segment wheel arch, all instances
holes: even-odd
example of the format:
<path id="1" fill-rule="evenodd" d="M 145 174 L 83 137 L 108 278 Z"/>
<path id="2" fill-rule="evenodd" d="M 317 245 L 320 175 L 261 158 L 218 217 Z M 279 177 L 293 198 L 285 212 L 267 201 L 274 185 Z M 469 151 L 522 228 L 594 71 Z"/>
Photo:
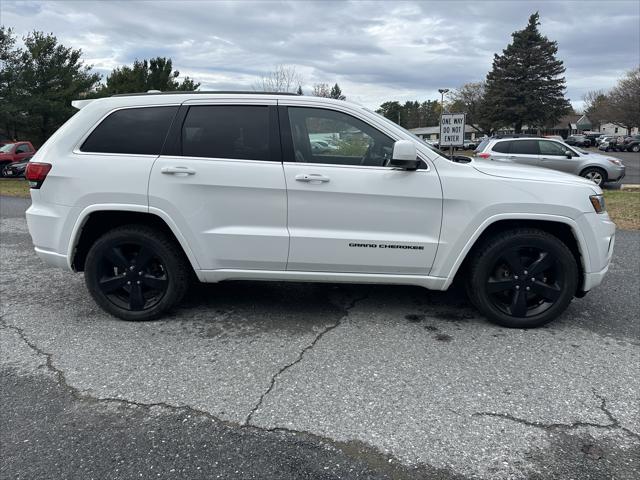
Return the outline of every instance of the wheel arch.
<path id="1" fill-rule="evenodd" d="M 475 251 L 490 237 L 504 231 L 522 227 L 535 228 L 545 231 L 559 238 L 571 251 L 574 256 L 579 270 L 578 287 L 577 293 L 581 292 L 584 282 L 584 275 L 589 264 L 588 252 L 585 241 L 576 224 L 572 219 L 566 217 L 546 215 L 542 216 L 527 215 L 511 217 L 505 217 L 500 215 L 489 219 L 480 226 L 469 240 L 458 257 L 443 289 L 448 288 L 453 282 L 458 280 L 467 270 L 468 265 Z"/>
<path id="2" fill-rule="evenodd" d="M 589 164 L 585 165 L 580 169 L 579 176 L 582 176 L 585 171 L 589 169 L 597 169 L 604 173 L 605 181 L 608 177 L 608 174 L 606 169 L 603 167 L 599 165 L 595 164 Z"/>
<path id="3" fill-rule="evenodd" d="M 74 271 L 80 272 L 84 270 L 84 263 L 88 252 L 92 244 L 102 235 L 108 231 L 121 225 L 130 224 L 147 225 L 164 232 L 178 244 L 187 258 L 195 274 L 199 277 L 200 267 L 194 254 L 184 237 L 169 216 L 160 210 L 148 211 L 147 207 L 122 205 L 105 205 L 103 206 L 93 206 L 86 209 L 80 214 L 73 228 L 67 256 L 70 268 Z"/>

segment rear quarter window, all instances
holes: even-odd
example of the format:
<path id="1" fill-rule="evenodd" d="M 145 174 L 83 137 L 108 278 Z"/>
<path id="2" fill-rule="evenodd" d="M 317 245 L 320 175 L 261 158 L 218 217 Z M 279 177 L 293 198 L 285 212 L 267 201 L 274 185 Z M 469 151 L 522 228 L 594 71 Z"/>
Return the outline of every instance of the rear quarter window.
<path id="1" fill-rule="evenodd" d="M 511 143 L 513 143 L 510 141 L 501 141 L 503 142 L 498 142 L 493 146 L 491 150 L 495 152 L 502 153 L 509 153 Z"/>
<path id="2" fill-rule="evenodd" d="M 152 107 L 130 108 L 115 111 L 106 117 L 93 131 L 83 143 L 80 150 L 84 152 L 130 154 L 140 154 L 159 155 L 172 120 L 178 108 L 176 105 L 167 107 Z"/>

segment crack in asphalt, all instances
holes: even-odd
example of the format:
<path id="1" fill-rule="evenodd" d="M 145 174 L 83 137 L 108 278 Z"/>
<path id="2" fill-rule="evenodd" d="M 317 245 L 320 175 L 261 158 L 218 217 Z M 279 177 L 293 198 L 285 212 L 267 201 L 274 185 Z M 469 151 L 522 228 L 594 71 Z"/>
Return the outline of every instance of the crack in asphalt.
<path id="1" fill-rule="evenodd" d="M 325 444 L 342 452 L 350 457 L 359 459 L 399 480 L 406 478 L 414 478 L 413 475 L 406 476 L 404 464 L 392 454 L 380 452 L 376 447 L 360 441 L 338 441 L 327 437 L 303 430 L 297 430 L 284 427 L 273 427 L 269 428 L 223 420 L 206 411 L 198 409 L 188 405 L 174 405 L 163 402 L 146 403 L 113 397 L 96 397 L 69 384 L 63 370 L 55 366 L 53 362 L 53 355 L 45 351 L 28 338 L 23 329 L 15 325 L 9 324 L 0 314 L 0 326 L 16 332 L 22 341 L 35 352 L 46 359 L 43 366 L 53 374 L 59 386 L 69 392 L 73 398 L 79 401 L 86 401 L 107 404 L 111 403 L 127 407 L 149 410 L 154 407 L 168 410 L 175 413 L 182 413 L 197 416 L 202 416 L 221 425 L 234 429 L 238 428 L 250 431 L 285 434 L 292 435 Z M 338 327 L 344 318 L 348 317 L 349 312 L 358 302 L 367 299 L 368 295 L 355 299 L 345 308 L 346 312 L 336 323 L 323 330 L 310 345 L 303 349 L 297 360 L 280 370 L 273 378 L 269 389 L 261 396 L 260 401 L 252 412 L 256 411 L 265 396 L 273 387 L 276 377 L 288 368 L 300 362 L 305 352 L 312 348 L 324 334 Z M 431 467 L 427 464 L 422 464 L 409 469 L 418 472 L 420 467 Z"/>
<path id="2" fill-rule="evenodd" d="M 471 415 L 475 417 L 490 417 L 506 419 L 518 423 L 531 427 L 546 430 L 571 430 L 588 427 L 600 429 L 613 430 L 618 429 L 626 433 L 633 438 L 640 440 L 640 434 L 637 433 L 621 425 L 619 420 L 615 418 L 606 405 L 606 398 L 598 394 L 594 389 L 593 394 L 600 402 L 599 409 L 606 415 L 610 422 L 609 424 L 602 424 L 590 422 L 576 422 L 568 424 L 560 423 L 546 423 L 528 420 L 508 414 L 495 412 L 476 412 Z"/>
<path id="3" fill-rule="evenodd" d="M 286 371 L 299 363 L 303 358 L 306 352 L 312 349 L 324 335 L 340 326 L 343 320 L 349 316 L 350 311 L 354 308 L 357 303 L 368 298 L 369 294 L 367 294 L 361 297 L 353 299 L 345 308 L 345 314 L 337 320 L 335 324 L 330 325 L 321 331 L 314 339 L 311 343 L 301 350 L 296 360 L 284 366 L 272 376 L 269 387 L 267 389 L 260 397 L 258 401 L 247 416 L 243 425 L 249 426 L 253 416 L 262 405 L 265 398 L 273 389 L 278 377 Z"/>

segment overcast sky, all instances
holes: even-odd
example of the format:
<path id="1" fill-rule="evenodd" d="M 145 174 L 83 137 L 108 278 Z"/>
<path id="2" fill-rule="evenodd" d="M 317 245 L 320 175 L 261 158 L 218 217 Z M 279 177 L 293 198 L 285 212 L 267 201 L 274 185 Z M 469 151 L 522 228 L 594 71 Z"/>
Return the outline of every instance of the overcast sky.
<path id="1" fill-rule="evenodd" d="M 373 108 L 386 100 L 439 99 L 438 88 L 455 88 L 467 82 L 483 80 L 491 66 L 494 53 L 502 51 L 510 41 L 512 32 L 524 28 L 531 13 L 540 10 L 542 33 L 559 43 L 558 57 L 566 64 L 567 96 L 578 109 L 587 90 L 611 88 L 622 74 L 640 63 L 640 1 L 522 1 L 362 2 L 285 2 L 157 1 L 153 2 L 79 1 L 22 1 L 0 0 L 0 20 L 3 25 L 13 27 L 20 36 L 33 29 L 53 32 L 64 45 L 83 49 L 85 59 L 103 74 L 120 65 L 155 56 L 171 56 L 176 69 L 202 83 L 201 89 L 251 89 L 260 75 L 279 64 L 295 65 L 304 78 L 303 89 L 309 93 L 314 82 L 339 83 L 348 98 Z"/>

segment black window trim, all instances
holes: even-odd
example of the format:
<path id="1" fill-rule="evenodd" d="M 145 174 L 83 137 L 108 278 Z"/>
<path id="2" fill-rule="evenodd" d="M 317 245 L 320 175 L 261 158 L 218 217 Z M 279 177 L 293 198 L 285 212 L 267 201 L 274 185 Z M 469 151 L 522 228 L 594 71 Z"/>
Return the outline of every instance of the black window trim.
<path id="1" fill-rule="evenodd" d="M 282 155 L 283 163 L 290 164 L 317 166 L 327 166 L 339 168 L 354 168 L 372 170 L 392 170 L 396 167 L 384 166 L 351 165 L 328 163 L 302 162 L 295 160 L 295 155 L 293 145 L 293 139 L 291 133 L 291 127 L 288 112 L 288 108 L 299 108 L 323 110 L 327 110 L 333 112 L 341 113 L 364 123 L 381 134 L 391 139 L 395 142 L 399 139 L 382 131 L 367 121 L 352 114 L 341 110 L 329 108 L 326 106 L 314 106 L 302 104 L 288 104 L 284 105 L 278 104 L 278 114 L 282 143 Z M 418 156 L 423 163 L 416 171 L 425 172 L 431 171 L 428 163 L 419 153 Z"/>
<path id="2" fill-rule="evenodd" d="M 196 103 L 182 103 L 169 129 L 167 137 L 160 155 L 165 156 L 177 157 L 187 159 L 211 159 L 215 157 L 204 157 L 184 156 L 182 153 L 182 131 L 189 109 L 193 107 L 206 106 L 223 106 L 227 107 L 232 106 L 259 106 L 268 108 L 269 132 L 269 160 L 245 159 L 220 159 L 218 160 L 241 162 L 261 162 L 282 163 L 282 155 L 277 105 L 273 104 L 257 103 L 242 103 L 226 102 L 222 103 L 214 102 L 200 102 Z"/>
<path id="3" fill-rule="evenodd" d="M 134 105 L 130 105 L 114 108 L 105 113 L 80 139 L 76 144 L 72 151 L 72 153 L 79 155 L 95 155 L 116 156 L 139 157 L 151 157 L 155 158 L 162 154 L 162 152 L 167 142 L 171 128 L 180 110 L 181 104 L 177 103 L 171 103 L 167 104 Z M 152 108 L 154 107 L 178 107 L 170 125 L 166 132 L 164 141 L 159 154 L 140 154 L 128 153 L 106 152 L 91 152 L 81 150 L 81 147 L 88 138 L 108 116 L 116 112 L 121 110 L 145 108 Z"/>

